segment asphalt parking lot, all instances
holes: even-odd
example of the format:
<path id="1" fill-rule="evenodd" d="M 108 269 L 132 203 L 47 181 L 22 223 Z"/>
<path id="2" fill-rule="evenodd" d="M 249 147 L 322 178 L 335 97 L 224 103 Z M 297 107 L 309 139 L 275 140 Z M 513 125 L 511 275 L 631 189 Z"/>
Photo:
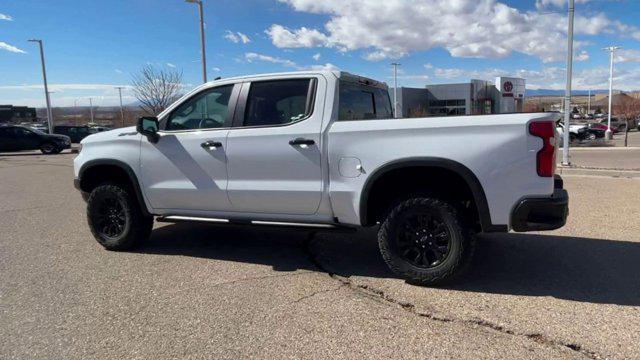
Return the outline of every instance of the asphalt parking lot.
<path id="1" fill-rule="evenodd" d="M 178 224 L 157 224 L 148 243 L 133 252 L 107 252 L 94 241 L 85 223 L 85 205 L 72 183 L 72 153 L 52 156 L 21 154 L 0 156 L 0 359 L 100 358 L 462 358 L 630 358 L 639 357 L 640 306 L 640 179 L 566 175 L 564 183 L 570 194 L 570 217 L 566 227 L 548 233 L 484 235 L 469 273 L 457 285 L 445 288 L 424 288 L 408 284 L 389 273 L 378 253 L 373 232 L 350 234 L 321 234 L 311 239 L 302 231 Z"/>

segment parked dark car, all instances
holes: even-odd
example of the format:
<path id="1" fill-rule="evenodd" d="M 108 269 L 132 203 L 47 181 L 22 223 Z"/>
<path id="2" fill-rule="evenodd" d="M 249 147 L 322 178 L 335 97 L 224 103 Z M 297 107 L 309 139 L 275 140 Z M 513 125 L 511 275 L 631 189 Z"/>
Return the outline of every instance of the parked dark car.
<path id="1" fill-rule="evenodd" d="M 625 120 L 621 120 L 615 117 L 611 117 L 611 124 L 612 132 L 615 133 L 618 131 L 623 131 L 622 132 L 626 131 L 627 124 Z M 608 123 L 608 118 L 606 117 L 599 122 L 602 124 L 607 125 Z M 614 126 L 618 130 L 614 132 Z"/>
<path id="2" fill-rule="evenodd" d="M 0 151 L 40 150 L 45 154 L 55 154 L 60 152 L 64 149 L 70 148 L 71 141 L 68 136 L 52 134 L 54 135 L 46 134 L 37 130 L 21 126 L 9 125 L 2 125 L 0 128 Z"/>
<path id="3" fill-rule="evenodd" d="M 78 143 L 87 136 L 99 131 L 95 129 L 87 126 L 79 126 L 61 125 L 54 127 L 54 133 L 64 135 L 70 137 L 72 143 Z"/>
<path id="4" fill-rule="evenodd" d="M 607 129 L 607 124 L 605 123 L 591 123 L 587 126 L 591 129 L 598 130 L 600 130 L 604 133 Z M 613 125 L 613 123 L 612 122 L 611 129 L 612 133 L 617 134 L 619 131 L 617 127 Z"/>

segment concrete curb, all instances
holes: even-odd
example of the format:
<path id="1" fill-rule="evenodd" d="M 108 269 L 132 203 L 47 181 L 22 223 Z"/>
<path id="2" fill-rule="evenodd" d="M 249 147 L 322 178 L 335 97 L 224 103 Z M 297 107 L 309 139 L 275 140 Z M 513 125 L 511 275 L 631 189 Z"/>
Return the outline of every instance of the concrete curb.
<path id="1" fill-rule="evenodd" d="M 605 177 L 628 178 L 640 178 L 640 171 L 630 170 L 603 169 L 594 169 L 584 168 L 566 167 L 558 166 L 556 172 L 562 175 L 576 175 L 599 176 Z"/>
<path id="2" fill-rule="evenodd" d="M 624 147 L 620 146 L 620 147 L 611 146 L 609 147 L 570 147 L 570 152 L 575 151 L 611 151 L 620 150 L 624 151 L 631 150 L 640 150 L 640 147 L 635 146 L 631 147 Z M 559 151 L 562 151 L 562 147 L 558 147 Z"/>

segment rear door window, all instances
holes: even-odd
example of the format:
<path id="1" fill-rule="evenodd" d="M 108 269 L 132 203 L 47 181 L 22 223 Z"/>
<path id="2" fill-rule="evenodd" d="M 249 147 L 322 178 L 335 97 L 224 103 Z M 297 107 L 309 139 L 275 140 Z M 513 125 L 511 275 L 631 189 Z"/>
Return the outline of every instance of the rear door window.
<path id="1" fill-rule="evenodd" d="M 243 122 L 243 126 L 270 126 L 290 124 L 304 119 L 310 116 L 312 111 L 314 87 L 315 82 L 311 79 L 293 79 L 289 80 L 283 80 L 252 82 L 250 85 Z"/>
<path id="2" fill-rule="evenodd" d="M 386 89 L 345 81 L 341 81 L 339 92 L 339 120 L 357 120 L 384 119 L 393 118 L 390 99 Z"/>

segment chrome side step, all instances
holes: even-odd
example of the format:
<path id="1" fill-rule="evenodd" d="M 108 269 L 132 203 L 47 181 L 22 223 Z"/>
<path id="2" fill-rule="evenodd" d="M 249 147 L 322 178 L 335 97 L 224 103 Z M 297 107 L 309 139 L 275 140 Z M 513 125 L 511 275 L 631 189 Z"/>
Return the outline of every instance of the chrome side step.
<path id="1" fill-rule="evenodd" d="M 310 223 L 288 222 L 275 221 L 253 220 L 249 221 L 235 220 L 216 218 L 169 215 L 167 216 L 160 216 L 156 218 L 156 221 L 161 222 L 167 222 L 171 223 L 178 222 L 201 222 L 234 225 L 243 225 L 266 226 L 300 228 L 300 227 L 309 228 L 329 230 L 339 230 L 351 232 L 356 230 L 356 228 L 331 224 L 321 223 Z"/>
<path id="2" fill-rule="evenodd" d="M 200 217 L 178 216 L 159 216 L 156 220 L 160 222 L 177 222 L 188 221 L 201 222 L 222 223 L 227 223 L 231 222 L 227 219 L 211 218 Z"/>
<path id="3" fill-rule="evenodd" d="M 280 226 L 301 227 L 324 228 L 336 228 L 336 226 L 331 224 L 311 223 L 301 223 L 287 222 L 265 221 L 251 221 L 251 224 L 256 225 Z"/>

